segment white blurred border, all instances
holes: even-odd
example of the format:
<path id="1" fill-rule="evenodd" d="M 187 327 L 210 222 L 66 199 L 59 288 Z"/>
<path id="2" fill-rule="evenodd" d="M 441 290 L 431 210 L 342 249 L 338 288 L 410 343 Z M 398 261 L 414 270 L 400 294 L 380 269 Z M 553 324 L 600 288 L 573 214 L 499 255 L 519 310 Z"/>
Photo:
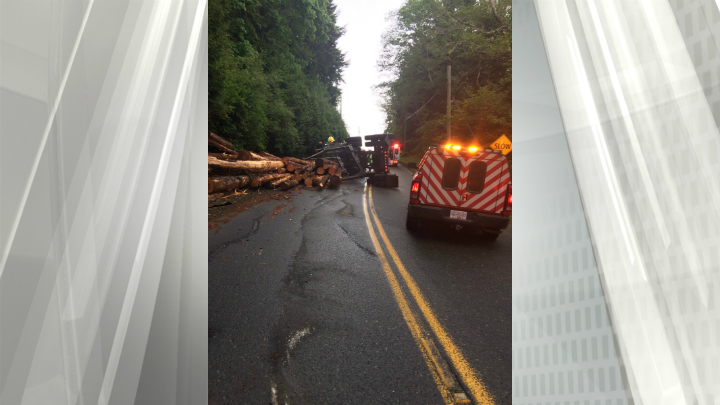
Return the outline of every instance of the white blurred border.
<path id="1" fill-rule="evenodd" d="M 649 0 L 645 1 L 597 0 L 535 1 L 540 30 L 570 156 L 606 304 L 632 401 L 636 404 L 720 404 L 720 213 L 720 57 L 719 52 L 720 14 L 716 1 Z M 516 193 L 520 196 L 522 148 L 517 144 L 515 173 Z M 515 237 L 519 232 L 524 199 L 517 198 Z M 588 400 L 598 398 L 599 392 L 583 392 L 572 398 Z M 516 145 L 523 136 L 515 131 Z M 554 251 L 569 245 L 561 242 Z M 523 248 L 514 242 L 513 251 Z"/>
<path id="2" fill-rule="evenodd" d="M 0 4 L 0 403 L 107 404 L 147 403 L 194 404 L 207 403 L 207 270 L 206 205 L 204 201 L 205 141 L 207 126 L 207 1 L 3 0 Z"/>

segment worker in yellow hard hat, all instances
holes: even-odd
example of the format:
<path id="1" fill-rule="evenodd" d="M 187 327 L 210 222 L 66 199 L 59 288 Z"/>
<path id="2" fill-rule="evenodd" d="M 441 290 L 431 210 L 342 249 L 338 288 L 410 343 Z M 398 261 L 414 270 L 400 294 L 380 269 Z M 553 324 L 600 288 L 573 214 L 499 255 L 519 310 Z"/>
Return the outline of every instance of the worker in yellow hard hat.
<path id="1" fill-rule="evenodd" d="M 334 137 L 330 136 L 328 139 L 328 142 L 331 143 L 335 142 Z"/>

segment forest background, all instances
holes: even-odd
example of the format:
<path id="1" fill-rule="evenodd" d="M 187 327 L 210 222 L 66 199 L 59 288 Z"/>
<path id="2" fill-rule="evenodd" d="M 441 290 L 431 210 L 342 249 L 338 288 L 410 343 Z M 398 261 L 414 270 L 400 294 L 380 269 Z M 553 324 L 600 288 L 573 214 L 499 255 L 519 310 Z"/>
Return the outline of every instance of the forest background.
<path id="1" fill-rule="evenodd" d="M 343 70 L 347 65 L 346 59 L 336 43 L 345 30 L 337 25 L 337 8 L 332 0 L 211 0 L 209 10 L 209 88 L 208 101 L 210 130 L 232 141 L 238 149 L 269 152 L 277 155 L 303 157 L 312 153 L 314 146 L 332 136 L 339 143 L 349 135 L 338 109 Z M 391 27 L 383 37 L 383 52 L 378 57 L 378 67 L 385 79 L 376 87 L 386 118 L 386 132 L 393 133 L 403 142 L 409 155 L 420 155 L 429 146 L 446 142 L 446 115 L 447 65 L 452 65 L 452 135 L 455 142 L 485 146 L 502 134 L 512 137 L 511 114 L 511 29 L 512 25 L 511 0 L 408 0 L 401 8 L 389 16 Z"/>

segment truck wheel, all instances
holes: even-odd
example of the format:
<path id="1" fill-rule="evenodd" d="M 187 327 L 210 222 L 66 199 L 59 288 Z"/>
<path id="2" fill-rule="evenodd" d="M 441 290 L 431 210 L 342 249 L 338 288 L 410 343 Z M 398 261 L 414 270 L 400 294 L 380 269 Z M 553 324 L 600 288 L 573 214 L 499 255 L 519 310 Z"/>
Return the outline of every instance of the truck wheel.
<path id="1" fill-rule="evenodd" d="M 406 229 L 412 232 L 417 232 L 419 229 L 419 218 L 415 217 L 411 217 L 408 212 L 406 219 Z"/>

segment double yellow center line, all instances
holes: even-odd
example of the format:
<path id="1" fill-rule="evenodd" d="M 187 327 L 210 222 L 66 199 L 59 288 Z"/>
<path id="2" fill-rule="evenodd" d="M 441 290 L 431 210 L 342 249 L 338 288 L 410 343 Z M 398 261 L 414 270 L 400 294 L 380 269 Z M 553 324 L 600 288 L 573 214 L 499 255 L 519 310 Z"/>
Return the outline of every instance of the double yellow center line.
<path id="1" fill-rule="evenodd" d="M 460 350 L 440 323 L 414 281 L 402 263 L 396 251 L 390 242 L 376 214 L 372 197 L 372 186 L 365 185 L 363 207 L 368 230 L 376 252 L 392 289 L 396 301 L 421 353 L 446 404 L 453 404 L 470 402 L 464 394 L 439 351 L 411 308 L 398 280 L 393 271 L 375 232 L 373 225 L 374 224 L 387 250 L 410 293 L 411 297 L 419 308 L 422 315 L 447 355 L 457 374 L 477 404 L 495 404 L 478 373 L 474 371 Z M 368 200 L 370 207 L 371 216 L 368 211 Z"/>

